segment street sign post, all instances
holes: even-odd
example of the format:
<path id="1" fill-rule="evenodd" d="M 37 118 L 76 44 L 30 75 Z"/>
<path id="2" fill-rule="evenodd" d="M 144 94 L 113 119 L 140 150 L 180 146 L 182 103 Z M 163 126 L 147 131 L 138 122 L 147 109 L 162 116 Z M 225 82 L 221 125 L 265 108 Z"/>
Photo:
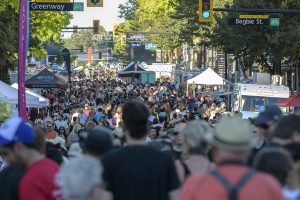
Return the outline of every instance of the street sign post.
<path id="1" fill-rule="evenodd" d="M 30 2 L 30 10 L 33 11 L 60 11 L 58 12 L 67 11 L 84 11 L 84 3 L 82 2 L 78 2 L 70 3 L 70 0 L 38 0 L 35 2 Z M 45 2 L 46 1 L 48 2 Z"/>
<path id="2" fill-rule="evenodd" d="M 134 47 L 141 47 L 141 44 L 139 43 L 132 43 L 131 46 Z"/>
<path id="3" fill-rule="evenodd" d="M 246 26 L 269 26 L 269 19 L 247 19 L 233 18 L 229 18 L 229 25 L 233 25 Z"/>
<path id="4" fill-rule="evenodd" d="M 41 2 L 48 3 L 70 3 L 70 0 L 33 0 L 30 2 L 38 2 L 43 3 Z"/>
<path id="5" fill-rule="evenodd" d="M 280 25 L 280 18 L 270 18 L 270 26 L 274 26 L 279 27 Z"/>
<path id="6" fill-rule="evenodd" d="M 35 2 L 30 2 L 30 11 L 57 11 L 61 12 L 66 11 L 73 11 L 73 3 L 53 3 Z"/>

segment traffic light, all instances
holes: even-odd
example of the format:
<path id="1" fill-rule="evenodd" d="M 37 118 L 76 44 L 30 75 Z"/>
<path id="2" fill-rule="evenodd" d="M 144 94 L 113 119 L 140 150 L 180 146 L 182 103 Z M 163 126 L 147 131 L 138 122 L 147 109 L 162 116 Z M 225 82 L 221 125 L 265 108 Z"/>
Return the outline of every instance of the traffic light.
<path id="1" fill-rule="evenodd" d="M 117 37 L 119 33 L 119 31 L 120 25 L 118 24 L 113 24 L 113 38 Z"/>
<path id="2" fill-rule="evenodd" d="M 126 45 L 126 35 L 122 35 L 121 38 L 121 43 L 122 45 Z"/>
<path id="3" fill-rule="evenodd" d="M 99 27 L 100 21 L 98 20 L 93 20 L 93 34 L 99 34 Z"/>
<path id="4" fill-rule="evenodd" d="M 75 25 L 73 27 L 73 33 L 78 33 L 78 27 L 79 26 Z"/>
<path id="5" fill-rule="evenodd" d="M 84 49 L 84 48 L 81 44 L 80 48 L 80 52 L 83 53 Z"/>
<path id="6" fill-rule="evenodd" d="M 87 0 L 87 7 L 103 7 L 103 0 Z"/>
<path id="7" fill-rule="evenodd" d="M 102 57 L 102 52 L 99 52 L 99 58 L 101 61 Z"/>
<path id="8" fill-rule="evenodd" d="M 213 0 L 199 0 L 199 22 L 212 22 L 214 21 L 213 10 Z"/>

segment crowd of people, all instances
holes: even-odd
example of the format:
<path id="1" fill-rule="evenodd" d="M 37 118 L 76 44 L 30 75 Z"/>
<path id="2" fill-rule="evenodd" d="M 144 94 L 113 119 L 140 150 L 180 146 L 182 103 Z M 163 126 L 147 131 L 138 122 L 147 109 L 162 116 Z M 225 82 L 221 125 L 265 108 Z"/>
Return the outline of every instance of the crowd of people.
<path id="1" fill-rule="evenodd" d="M 29 121 L 26 122 L 19 118 L 12 118 L 3 123 L 0 129 L 0 153 L 2 161 L 0 176 L 0 197 L 4 200 L 92 200 L 96 199 L 103 200 L 169 200 L 179 199 L 186 200 L 219 199 L 242 200 L 253 199 L 276 200 L 286 199 L 291 200 L 300 198 L 300 116 L 296 114 L 284 115 L 276 105 L 269 105 L 254 119 L 243 119 L 241 114 L 227 112 L 227 103 L 225 98 L 214 98 L 197 93 L 186 98 L 176 82 L 157 82 L 153 84 L 143 84 L 136 82 L 126 83 L 115 78 L 114 74 L 99 70 L 88 75 L 82 71 L 73 75 L 72 91 L 68 91 L 61 89 L 43 90 L 42 94 L 49 99 L 50 105 L 43 109 L 31 108 L 28 112 Z"/>

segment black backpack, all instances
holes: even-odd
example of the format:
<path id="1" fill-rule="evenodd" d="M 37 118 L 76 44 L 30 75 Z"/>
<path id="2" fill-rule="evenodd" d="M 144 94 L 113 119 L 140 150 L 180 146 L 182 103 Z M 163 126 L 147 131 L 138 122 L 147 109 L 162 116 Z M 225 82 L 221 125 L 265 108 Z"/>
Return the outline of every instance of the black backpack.
<path id="1" fill-rule="evenodd" d="M 228 193 L 228 200 L 238 200 L 238 195 L 240 191 L 246 184 L 251 178 L 255 173 L 254 171 L 250 170 L 246 172 L 237 183 L 235 186 L 232 186 L 228 181 L 220 172 L 216 171 L 211 172 L 211 175 L 215 177 L 226 189 Z"/>

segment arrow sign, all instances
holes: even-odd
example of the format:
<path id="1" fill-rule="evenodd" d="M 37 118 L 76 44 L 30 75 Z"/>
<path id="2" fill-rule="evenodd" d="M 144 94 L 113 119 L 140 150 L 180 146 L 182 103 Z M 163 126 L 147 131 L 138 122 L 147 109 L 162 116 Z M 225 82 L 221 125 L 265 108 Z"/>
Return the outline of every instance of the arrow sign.
<path id="1" fill-rule="evenodd" d="M 61 11 L 59 12 L 66 11 L 73 11 L 73 3 L 44 3 L 34 2 L 30 2 L 30 11 Z"/>

